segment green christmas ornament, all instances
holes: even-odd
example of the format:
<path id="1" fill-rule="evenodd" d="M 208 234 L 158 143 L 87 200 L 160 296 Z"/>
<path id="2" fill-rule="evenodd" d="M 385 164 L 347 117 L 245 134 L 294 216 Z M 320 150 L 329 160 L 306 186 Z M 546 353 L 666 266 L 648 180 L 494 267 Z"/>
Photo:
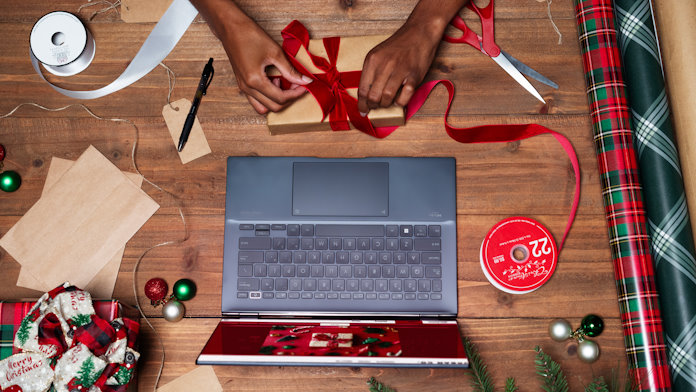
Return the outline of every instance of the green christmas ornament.
<path id="1" fill-rule="evenodd" d="M 195 284 L 192 280 L 188 279 L 181 279 L 174 283 L 173 290 L 173 294 L 175 298 L 181 301 L 186 301 L 191 299 L 195 296 L 197 289 Z"/>
<path id="2" fill-rule="evenodd" d="M 584 334 L 589 337 L 595 337 L 602 333 L 604 327 L 602 319 L 598 316 L 593 314 L 589 314 L 582 319 L 580 326 Z"/>
<path id="3" fill-rule="evenodd" d="M 7 192 L 14 192 L 20 187 L 21 183 L 21 178 L 19 174 L 14 171 L 8 170 L 0 173 L 0 190 Z"/>

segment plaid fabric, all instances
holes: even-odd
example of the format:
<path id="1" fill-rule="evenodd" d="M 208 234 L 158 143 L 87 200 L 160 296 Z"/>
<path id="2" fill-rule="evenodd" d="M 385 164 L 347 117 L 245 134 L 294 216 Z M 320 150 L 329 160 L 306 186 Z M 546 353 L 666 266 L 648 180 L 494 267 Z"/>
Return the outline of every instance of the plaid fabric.
<path id="1" fill-rule="evenodd" d="M 30 311 L 34 304 L 30 302 L 12 303 L 6 303 L 0 302 L 0 361 L 19 351 L 13 348 L 14 337 L 22 320 Z"/>
<path id="2" fill-rule="evenodd" d="M 651 245 L 668 354 L 674 391 L 696 391 L 696 301 L 683 299 L 696 297 L 696 262 L 694 244 L 679 160 L 662 71 L 650 2 L 649 0 L 613 0 L 616 12 L 617 39 L 620 45 L 633 122 L 634 140 L 638 157 L 651 239 Z"/>
<path id="3" fill-rule="evenodd" d="M 57 346 L 56 356 L 60 356 L 67 349 L 67 345 L 59 319 L 54 313 L 48 313 L 40 322 L 38 332 L 39 344 L 44 345 L 44 344 Z"/>
<path id="4" fill-rule="evenodd" d="M 109 322 L 99 317 L 92 317 L 92 321 L 89 323 L 80 327 L 75 330 L 74 338 L 89 348 L 92 353 L 97 356 L 101 356 L 105 353 L 112 341 L 116 341 L 116 332 Z"/>
<path id="5" fill-rule="evenodd" d="M 594 138 L 601 179 L 619 302 L 629 367 L 641 391 L 668 391 L 671 387 L 662 328 L 662 321 L 656 288 L 637 162 L 630 125 L 630 114 L 625 95 L 620 56 L 614 25 L 614 13 L 610 0 L 575 0 L 577 18 L 589 101 L 593 123 Z"/>
<path id="6" fill-rule="evenodd" d="M 13 347 L 14 337 L 22 320 L 30 311 L 35 302 L 18 302 L 14 303 L 0 302 L 0 360 L 4 359 L 15 353 L 20 352 Z M 96 315 L 107 320 L 112 320 L 122 315 L 128 317 L 136 316 L 137 312 L 128 311 L 122 312 L 122 309 L 133 310 L 130 308 L 122 308 L 118 301 L 94 301 L 93 304 Z M 128 326 L 129 332 L 134 329 L 136 337 L 138 331 L 137 322 L 131 321 L 137 326 Z M 129 345 L 130 343 L 131 336 L 129 336 Z M 130 313 L 128 315 L 120 313 Z"/>

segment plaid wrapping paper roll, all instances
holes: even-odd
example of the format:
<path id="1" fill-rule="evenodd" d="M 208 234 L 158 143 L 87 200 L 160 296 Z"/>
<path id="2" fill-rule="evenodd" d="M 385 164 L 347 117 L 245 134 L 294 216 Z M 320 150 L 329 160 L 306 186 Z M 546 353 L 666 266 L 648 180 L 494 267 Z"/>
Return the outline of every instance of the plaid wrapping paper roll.
<path id="1" fill-rule="evenodd" d="M 614 0 L 617 34 L 622 56 L 625 81 L 633 120 L 634 142 L 638 157 L 656 277 L 673 389 L 677 391 L 696 391 L 696 264 L 693 238 L 680 165 L 666 92 L 657 40 L 649 0 Z"/>
<path id="2" fill-rule="evenodd" d="M 655 282 L 636 158 L 630 128 L 630 115 L 625 97 L 619 50 L 617 44 L 611 0 L 575 0 L 577 18 L 594 133 L 594 137 L 601 179 L 620 309 L 629 368 L 641 391 L 667 391 L 671 388 L 662 328 L 662 323 Z"/>

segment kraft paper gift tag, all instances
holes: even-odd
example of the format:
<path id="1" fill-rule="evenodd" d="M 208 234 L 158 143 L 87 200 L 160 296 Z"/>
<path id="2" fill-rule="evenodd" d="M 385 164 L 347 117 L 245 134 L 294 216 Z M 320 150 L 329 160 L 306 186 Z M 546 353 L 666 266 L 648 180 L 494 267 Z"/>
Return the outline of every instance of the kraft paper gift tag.
<path id="1" fill-rule="evenodd" d="M 160 206 L 126 176 L 94 147 L 90 146 L 65 173 L 0 240 L 0 245 L 34 277 L 49 287 L 55 287 L 67 281 L 79 287 L 85 287 L 110 260 L 157 210 Z"/>
<path id="2" fill-rule="evenodd" d="M 196 390 L 210 392 L 222 392 L 223 390 L 215 373 L 211 366 L 200 366 L 195 369 L 181 376 L 169 383 L 157 389 L 157 392 L 188 392 L 192 390 Z"/>
<path id="3" fill-rule="evenodd" d="M 122 0 L 120 10 L 122 21 L 129 23 L 137 23 L 158 22 L 167 9 L 171 4 L 173 0 Z"/>
<path id="4" fill-rule="evenodd" d="M 112 298 L 115 285 L 121 262 L 125 248 L 121 248 L 86 286 L 82 288 L 90 293 L 93 299 L 107 299 Z M 42 196 L 47 192 L 74 163 L 74 161 L 53 157 L 48 171 L 43 190 Z M 45 285 L 28 273 L 23 267 L 20 271 L 16 285 L 40 291 L 48 291 L 54 288 Z M 136 173 L 122 172 L 139 187 L 142 185 L 143 177 Z"/>
<path id="5" fill-rule="evenodd" d="M 176 149 L 184 123 L 191 107 L 191 102 L 184 98 L 166 105 L 163 108 L 162 113 Z M 212 153 L 199 121 L 196 117 L 188 139 L 179 156 L 183 164 L 185 164 L 200 157 Z"/>

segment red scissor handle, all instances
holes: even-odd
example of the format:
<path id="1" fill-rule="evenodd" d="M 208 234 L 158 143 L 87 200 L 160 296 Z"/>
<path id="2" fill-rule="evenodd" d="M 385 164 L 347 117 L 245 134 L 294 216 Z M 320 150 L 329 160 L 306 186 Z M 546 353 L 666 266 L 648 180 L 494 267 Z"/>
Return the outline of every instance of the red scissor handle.
<path id="1" fill-rule="evenodd" d="M 500 49 L 495 42 L 494 23 L 494 0 L 490 0 L 489 4 L 485 7 L 481 8 L 475 5 L 473 0 L 467 3 L 467 7 L 476 13 L 479 17 L 481 21 L 482 31 L 481 35 L 477 34 L 470 29 L 459 15 L 456 15 L 450 23 L 454 27 L 462 31 L 462 35 L 457 38 L 446 35 L 442 38 L 447 42 L 454 43 L 466 43 L 486 54 L 492 57 L 497 57 L 500 53 Z"/>

